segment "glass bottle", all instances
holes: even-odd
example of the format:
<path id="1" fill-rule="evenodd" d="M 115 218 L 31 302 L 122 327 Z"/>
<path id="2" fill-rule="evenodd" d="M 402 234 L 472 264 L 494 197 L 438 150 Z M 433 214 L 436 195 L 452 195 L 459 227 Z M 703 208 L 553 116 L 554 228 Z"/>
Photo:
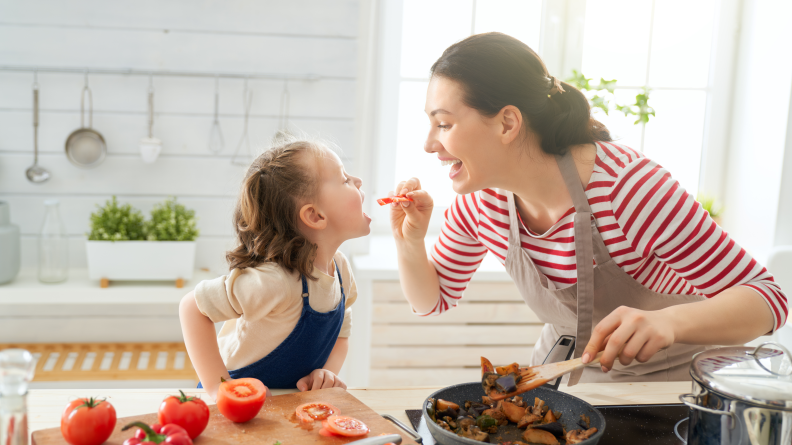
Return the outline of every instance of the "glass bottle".
<path id="1" fill-rule="evenodd" d="M 54 199 L 45 201 L 46 214 L 39 238 L 38 247 L 39 260 L 38 277 L 42 283 L 57 283 L 67 280 L 69 260 L 68 251 L 68 237 L 65 226 L 60 218 L 59 201 Z"/>
<path id="2" fill-rule="evenodd" d="M 23 349 L 7 349 L 0 352 L 0 444 L 7 445 L 28 445 L 28 437 L 27 406 L 26 402 L 28 386 L 34 375 L 36 361 L 28 351 Z"/>

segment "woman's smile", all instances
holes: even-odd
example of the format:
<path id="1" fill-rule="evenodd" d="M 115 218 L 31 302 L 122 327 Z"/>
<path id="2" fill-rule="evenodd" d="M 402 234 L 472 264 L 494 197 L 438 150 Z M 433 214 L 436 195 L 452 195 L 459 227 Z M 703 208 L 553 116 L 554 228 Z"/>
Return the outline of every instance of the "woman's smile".
<path id="1" fill-rule="evenodd" d="M 460 159 L 450 158 L 438 157 L 438 160 L 440 160 L 442 166 L 447 166 L 452 165 L 449 174 L 449 178 L 453 179 L 456 175 L 457 176 L 463 167 L 463 163 Z"/>

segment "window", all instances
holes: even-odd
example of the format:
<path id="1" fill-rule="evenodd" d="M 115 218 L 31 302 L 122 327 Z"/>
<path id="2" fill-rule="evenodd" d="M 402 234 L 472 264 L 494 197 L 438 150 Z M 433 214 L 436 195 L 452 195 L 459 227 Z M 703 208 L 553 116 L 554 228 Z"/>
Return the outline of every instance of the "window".
<path id="1" fill-rule="evenodd" d="M 596 82 L 601 78 L 618 79 L 615 102 L 628 104 L 645 86 L 651 90 L 650 104 L 658 114 L 646 125 L 634 125 L 635 116 L 626 116 L 614 110 L 607 116 L 595 109 L 595 117 L 607 125 L 617 140 L 638 150 L 668 169 L 691 194 L 697 194 L 705 136 L 705 128 L 710 124 L 708 106 L 712 80 L 710 68 L 716 35 L 719 3 L 714 0 L 580 0 L 572 1 L 508 0 L 394 0 L 402 13 L 400 25 L 391 27 L 394 53 L 386 57 L 399 59 L 389 67 L 398 68 L 383 85 L 383 89 L 392 88 L 399 93 L 379 105 L 391 115 L 380 124 L 394 126 L 389 132 L 393 140 L 381 140 L 378 164 L 378 195 L 391 190 L 396 181 L 416 176 L 434 197 L 436 210 L 430 230 L 437 232 L 442 222 L 441 214 L 454 199 L 447 170 L 423 151 L 429 121 L 423 112 L 429 71 L 432 64 L 449 45 L 474 33 L 497 31 L 519 38 L 542 56 L 553 75 L 566 79 L 574 68 Z M 387 209 L 376 209 L 376 231 L 387 232 Z"/>

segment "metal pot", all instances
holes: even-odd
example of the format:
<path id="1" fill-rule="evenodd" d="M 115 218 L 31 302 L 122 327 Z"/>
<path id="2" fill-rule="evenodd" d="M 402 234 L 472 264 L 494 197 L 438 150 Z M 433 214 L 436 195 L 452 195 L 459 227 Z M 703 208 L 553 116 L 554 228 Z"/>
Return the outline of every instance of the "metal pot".
<path id="1" fill-rule="evenodd" d="M 690 372 L 693 379 L 693 393 L 680 395 L 680 400 L 690 408 L 688 445 L 792 445 L 792 356 L 788 350 L 778 343 L 766 342 L 754 348 L 742 347 L 730 347 L 707 350 L 694 356 Z"/>

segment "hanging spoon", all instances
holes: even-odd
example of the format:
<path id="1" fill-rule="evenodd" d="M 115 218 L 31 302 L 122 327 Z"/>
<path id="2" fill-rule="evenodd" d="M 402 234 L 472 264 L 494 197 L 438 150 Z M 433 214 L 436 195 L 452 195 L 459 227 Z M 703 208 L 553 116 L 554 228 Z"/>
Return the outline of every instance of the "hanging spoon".
<path id="1" fill-rule="evenodd" d="M 214 120 L 210 132 L 208 147 L 209 151 L 216 154 L 224 149 L 224 139 L 221 127 L 219 121 L 219 77 L 216 77 L 215 87 L 216 85 L 215 95 Z"/>
<path id="2" fill-rule="evenodd" d="M 289 128 L 289 117 L 290 95 L 288 87 L 288 78 L 284 82 L 284 87 L 281 98 L 279 114 L 278 127 L 279 127 L 274 136 L 274 141 L 278 141 L 280 139 L 288 139 L 291 135 Z"/>
<path id="3" fill-rule="evenodd" d="M 50 177 L 50 173 L 44 168 L 38 165 L 38 136 L 39 114 L 39 86 L 37 82 L 37 73 L 34 73 L 33 98 L 33 115 L 34 137 L 34 164 L 26 170 L 26 175 L 28 180 L 34 183 L 42 183 L 47 181 Z"/>

